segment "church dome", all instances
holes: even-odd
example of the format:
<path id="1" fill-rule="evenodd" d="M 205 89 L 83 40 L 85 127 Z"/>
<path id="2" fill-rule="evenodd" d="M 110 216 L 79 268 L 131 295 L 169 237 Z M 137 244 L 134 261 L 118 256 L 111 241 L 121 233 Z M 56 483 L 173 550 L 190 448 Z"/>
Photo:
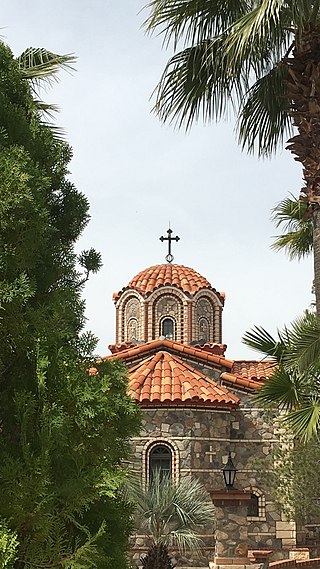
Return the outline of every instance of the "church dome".
<path id="1" fill-rule="evenodd" d="M 137 274 L 128 284 L 124 290 L 129 289 L 133 289 L 140 293 L 144 298 L 160 287 L 165 286 L 174 286 L 191 296 L 195 295 L 199 291 L 203 289 L 213 290 L 217 294 L 223 299 L 223 294 L 220 295 L 211 285 L 208 280 L 193 269 L 182 265 L 163 263 L 165 264 L 155 265 L 145 269 Z M 120 296 L 123 291 L 121 291 L 113 296 L 115 300 Z"/>
<path id="2" fill-rule="evenodd" d="M 116 345 L 128 342 L 146 342 L 162 338 L 172 339 L 181 343 L 207 343 L 222 344 L 222 312 L 225 298 L 223 294 L 213 288 L 208 280 L 192 268 L 167 262 L 163 264 L 155 265 L 140 271 L 129 283 L 113 296 L 116 308 Z"/>

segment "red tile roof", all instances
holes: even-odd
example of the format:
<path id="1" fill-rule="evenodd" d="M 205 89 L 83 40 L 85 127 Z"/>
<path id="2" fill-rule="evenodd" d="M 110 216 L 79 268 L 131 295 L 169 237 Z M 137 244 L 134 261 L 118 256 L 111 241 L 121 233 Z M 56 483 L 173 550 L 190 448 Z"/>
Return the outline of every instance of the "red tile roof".
<path id="1" fill-rule="evenodd" d="M 205 343 L 201 345 L 202 344 L 192 343 L 193 347 L 215 354 L 223 356 L 227 348 L 227 344 L 209 343 Z"/>
<path id="2" fill-rule="evenodd" d="M 204 289 L 208 289 L 216 293 L 223 304 L 224 300 L 224 293 L 220 293 L 213 288 L 207 279 L 202 276 L 193 269 L 185 266 L 166 263 L 167 264 L 156 265 L 148 268 L 140 272 L 129 282 L 128 286 L 113 295 L 115 302 L 125 290 L 133 289 L 139 292 L 144 298 L 155 290 L 162 286 L 175 286 L 185 292 L 192 296 L 200 290 Z"/>
<path id="3" fill-rule="evenodd" d="M 116 354 L 117 353 L 122 352 L 129 349 L 137 346 L 136 342 L 132 341 L 126 341 L 119 344 L 110 344 L 108 347 L 112 354 Z"/>
<path id="4" fill-rule="evenodd" d="M 218 353 L 213 353 L 212 349 L 209 350 L 205 347 L 191 346 L 170 340 L 156 340 L 141 344 L 123 344 L 119 346 L 113 345 L 108 347 L 114 353 L 102 359 L 123 359 L 131 371 L 133 366 L 139 366 L 153 358 L 155 354 L 162 352 L 168 353 L 175 358 L 183 358 L 185 366 L 195 363 L 220 370 L 221 374 L 221 381 L 233 388 L 249 391 L 254 391 L 260 388 L 262 382 L 272 374 L 276 365 L 273 361 L 269 360 L 260 361 L 248 360 L 235 361 L 227 359 Z M 187 364 L 185 360 L 189 360 Z M 195 371 L 193 367 L 191 369 Z"/>
<path id="5" fill-rule="evenodd" d="M 228 392 L 226 388 L 217 384 L 203 374 L 184 362 L 179 358 L 165 351 L 161 350 L 131 368 L 129 374 L 129 391 L 132 396 L 143 405 L 153 405 L 166 404 L 196 406 L 208 405 L 212 407 L 236 407 L 240 400 L 234 395 Z"/>
<path id="6" fill-rule="evenodd" d="M 250 390 L 250 391 L 258 389 L 261 387 L 261 383 L 254 381 L 250 379 L 244 379 L 240 377 L 233 374 L 227 372 L 223 372 L 220 377 L 223 383 L 226 383 L 236 389 L 238 387 L 241 389 Z"/>
<path id="7" fill-rule="evenodd" d="M 239 361 L 234 361 L 232 369 L 232 373 L 244 379 L 249 379 L 255 381 L 260 382 L 268 378 L 274 372 L 276 364 L 273 360 L 265 360 L 261 361 L 249 360 L 241 360 Z"/>
<path id="8" fill-rule="evenodd" d="M 184 356 L 188 358 L 196 360 L 203 364 L 212 364 L 220 367 L 221 365 L 231 371 L 234 362 L 223 357 L 200 348 L 190 346 L 182 343 L 166 339 L 162 340 L 155 340 L 124 349 L 120 349 L 120 351 L 116 351 L 113 345 L 109 346 L 114 350 L 114 353 L 102 359 L 111 359 L 113 358 L 125 360 L 127 363 L 142 359 L 147 354 L 157 352 L 160 350 L 164 350 L 179 356 Z"/>
<path id="9" fill-rule="evenodd" d="M 255 390 L 260 388 L 263 381 L 267 380 L 275 370 L 277 364 L 272 360 L 257 361 L 251 360 L 244 360 L 240 361 L 234 361 L 231 372 L 225 372 L 220 375 L 223 382 L 233 386 L 250 390 Z"/>

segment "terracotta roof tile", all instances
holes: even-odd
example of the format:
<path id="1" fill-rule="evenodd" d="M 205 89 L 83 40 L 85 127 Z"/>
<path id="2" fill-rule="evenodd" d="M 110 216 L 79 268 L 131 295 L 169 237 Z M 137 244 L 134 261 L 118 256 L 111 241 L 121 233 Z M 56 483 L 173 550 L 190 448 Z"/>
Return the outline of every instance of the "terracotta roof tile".
<path id="1" fill-rule="evenodd" d="M 200 344 L 194 343 L 193 346 L 194 347 L 198 349 L 222 356 L 225 352 L 227 348 L 227 344 L 208 343 Z"/>
<path id="2" fill-rule="evenodd" d="M 160 350 L 170 351 L 172 353 L 182 355 L 193 358 L 201 362 L 224 367 L 231 371 L 234 364 L 234 360 L 229 360 L 224 357 L 214 353 L 209 352 L 200 348 L 197 348 L 168 339 L 162 340 L 158 339 L 142 344 L 140 344 L 115 352 L 111 355 L 105 357 L 102 359 L 122 359 L 128 362 L 128 363 L 138 359 L 149 353 L 156 352 Z M 114 346 L 110 346 L 109 348 L 114 348 Z"/>
<path id="3" fill-rule="evenodd" d="M 228 391 L 225 387 L 219 386 L 212 380 L 208 378 L 203 374 L 181 360 L 177 357 L 165 351 L 159 351 L 136 365 L 129 371 L 129 388 L 131 396 L 144 405 L 154 404 L 162 404 L 209 405 L 215 407 L 233 407 L 239 404 L 239 399 Z"/>
<path id="4" fill-rule="evenodd" d="M 158 288 L 162 286 L 171 285 L 178 287 L 184 292 L 193 295 L 202 289 L 208 289 L 216 293 L 223 304 L 225 296 L 224 293 L 220 293 L 213 288 L 207 279 L 191 268 L 180 265 L 167 263 L 165 264 L 157 265 L 147 268 L 136 275 L 121 291 L 114 293 L 113 298 L 116 302 L 125 290 L 132 289 L 137 290 L 141 295 L 145 297 Z"/>
<path id="5" fill-rule="evenodd" d="M 155 340 L 150 342 L 136 345 L 110 346 L 114 353 L 106 358 L 110 358 L 122 359 L 130 366 L 143 358 L 163 350 L 169 352 L 175 356 L 180 357 L 193 359 L 200 363 L 206 364 L 210 366 L 222 367 L 221 379 L 226 383 L 242 389 L 251 390 L 255 390 L 259 388 L 262 382 L 270 376 L 274 370 L 276 364 L 271 360 L 258 361 L 250 360 L 242 360 L 236 361 L 230 360 L 210 349 L 205 346 L 201 347 L 195 346 L 191 346 L 170 340 Z M 154 371 L 156 378 L 160 371 Z M 164 372 L 161 368 L 161 377 Z"/>
<path id="6" fill-rule="evenodd" d="M 250 391 L 258 389 L 261 387 L 261 383 L 254 381 L 250 379 L 244 379 L 236 375 L 227 372 L 223 372 L 221 375 L 221 379 L 223 382 L 233 386 L 235 389 L 237 386 L 241 389 L 250 390 Z"/>
<path id="7" fill-rule="evenodd" d="M 252 380 L 257 382 L 262 381 L 266 379 L 272 374 L 275 369 L 276 363 L 272 360 L 257 361 L 251 360 L 244 360 L 240 361 L 234 361 L 232 369 L 232 373 L 243 379 L 247 379 Z"/>

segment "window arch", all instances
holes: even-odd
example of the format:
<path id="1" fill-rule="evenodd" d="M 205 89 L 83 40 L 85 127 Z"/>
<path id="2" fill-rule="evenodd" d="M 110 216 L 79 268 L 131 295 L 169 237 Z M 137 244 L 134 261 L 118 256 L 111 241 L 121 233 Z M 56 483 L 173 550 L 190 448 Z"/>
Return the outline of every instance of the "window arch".
<path id="1" fill-rule="evenodd" d="M 166 317 L 161 320 L 160 327 L 160 336 L 162 336 L 166 339 L 171 339 L 171 340 L 175 339 L 175 322 L 173 318 Z"/>
<path id="2" fill-rule="evenodd" d="M 264 520 L 266 515 L 266 511 L 265 496 L 261 490 L 257 488 L 253 487 L 249 487 L 244 490 L 251 492 L 251 498 L 248 504 L 247 517 L 251 520 L 255 521 L 256 520 Z"/>
<path id="3" fill-rule="evenodd" d="M 148 456 L 148 465 L 149 481 L 151 481 L 156 471 L 160 472 L 160 479 L 165 477 L 172 478 L 173 462 L 173 453 L 171 447 L 165 443 L 161 442 L 152 446 L 149 451 Z"/>
<path id="4" fill-rule="evenodd" d="M 155 447 L 161 446 L 165 446 L 169 450 L 171 459 L 171 466 L 170 477 L 178 482 L 180 478 L 180 455 L 179 448 L 176 443 L 172 440 L 168 440 L 164 438 L 158 438 L 156 437 L 146 442 L 143 448 L 142 453 L 142 472 L 144 473 L 143 478 L 143 485 L 148 484 L 150 480 L 150 455 Z M 151 461 L 155 464 L 155 462 Z"/>

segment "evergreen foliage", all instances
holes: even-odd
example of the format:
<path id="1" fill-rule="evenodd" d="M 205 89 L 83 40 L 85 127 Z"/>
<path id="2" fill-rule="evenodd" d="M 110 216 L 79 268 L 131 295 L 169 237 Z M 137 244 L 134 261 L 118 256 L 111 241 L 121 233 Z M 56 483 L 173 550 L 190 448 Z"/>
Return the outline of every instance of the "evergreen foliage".
<path id="1" fill-rule="evenodd" d="M 34 97 L 36 69 L 32 75 L 30 68 L 26 77 L 8 47 L 0 42 L 0 380 L 0 407 L 1 427 L 0 450 L 0 568 L 31 569 L 38 567 L 78 569 L 93 567 L 126 568 L 125 551 L 130 530 L 130 505 L 117 493 L 126 476 L 120 462 L 128 456 L 128 438 L 138 430 L 139 414 L 132 400 L 126 395 L 127 383 L 125 369 L 118 363 L 103 362 L 95 364 L 95 373 L 87 372 L 93 364 L 94 337 L 82 332 L 85 319 L 81 291 L 89 273 L 97 271 L 101 263 L 100 255 L 91 249 L 77 257 L 73 247 L 89 220 L 87 199 L 68 181 L 68 164 L 72 155 L 70 147 L 55 136 L 55 131 L 44 124 Z M 45 76 L 45 51 L 36 53 L 42 59 L 41 75 Z"/>
<path id="2" fill-rule="evenodd" d="M 17 538 L 15 533 L 9 530 L 7 524 L 3 523 L 0 523 L 0 565 L 1 569 L 12 569 L 17 556 L 17 551 L 18 543 Z"/>

